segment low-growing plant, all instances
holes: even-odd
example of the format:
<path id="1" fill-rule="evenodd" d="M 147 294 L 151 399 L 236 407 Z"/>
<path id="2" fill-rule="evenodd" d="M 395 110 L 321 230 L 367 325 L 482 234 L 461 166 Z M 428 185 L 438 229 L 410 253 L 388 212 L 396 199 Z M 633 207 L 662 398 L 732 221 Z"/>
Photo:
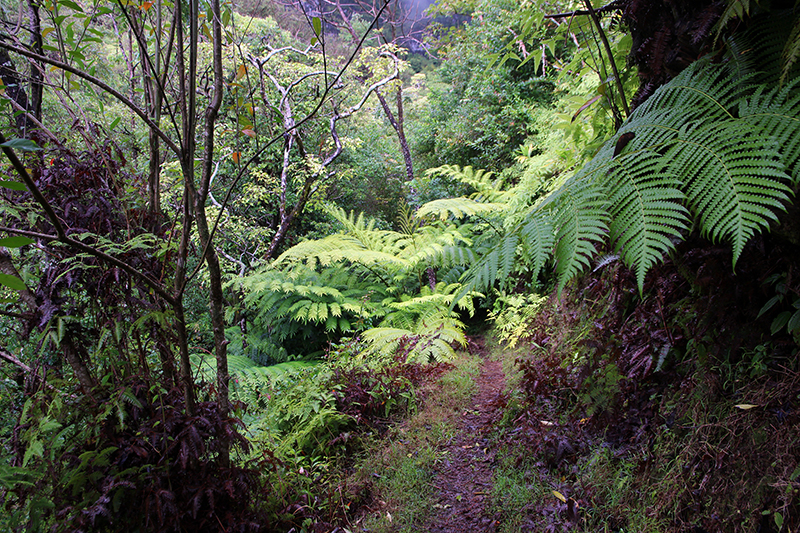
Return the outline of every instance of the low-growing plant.
<path id="1" fill-rule="evenodd" d="M 495 297 L 493 308 L 489 315 L 489 319 L 494 322 L 497 335 L 501 341 L 513 349 L 521 340 L 531 336 L 530 330 L 533 320 L 541 309 L 547 298 L 534 293 L 530 294 L 510 294 L 500 293 Z"/>

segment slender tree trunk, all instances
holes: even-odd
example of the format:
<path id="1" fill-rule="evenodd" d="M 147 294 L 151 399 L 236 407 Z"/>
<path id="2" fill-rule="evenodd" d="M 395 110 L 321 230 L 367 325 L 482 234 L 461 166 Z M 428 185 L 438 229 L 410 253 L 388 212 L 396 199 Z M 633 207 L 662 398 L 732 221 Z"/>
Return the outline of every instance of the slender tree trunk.
<path id="1" fill-rule="evenodd" d="M 196 404 L 194 386 L 191 369 L 191 365 L 188 350 L 188 340 L 185 315 L 182 298 L 178 300 L 173 306 L 173 310 L 176 316 L 175 325 L 180 354 L 180 373 L 181 383 L 184 394 L 184 401 L 186 405 L 186 411 L 189 416 L 193 416 L 196 411 Z"/>
<path id="2" fill-rule="evenodd" d="M 379 89 L 375 91 L 391 125 L 396 132 L 405 164 L 407 181 L 414 180 L 414 175 L 411 154 L 404 130 L 404 113 L 402 97 L 402 87 L 398 84 L 396 94 L 397 116 L 393 113 L 385 97 Z"/>
<path id="3" fill-rule="evenodd" d="M 187 80 L 184 56 L 184 41 L 183 22 L 180 8 L 175 8 L 174 23 L 177 43 L 176 66 L 178 71 L 180 96 L 177 103 L 182 117 L 183 135 L 179 157 L 184 179 L 184 193 L 182 199 L 182 228 L 175 273 L 173 309 L 176 315 L 176 331 L 180 356 L 180 379 L 183 387 L 187 413 L 193 416 L 196 410 L 194 389 L 188 347 L 188 339 L 183 301 L 183 295 L 186 283 L 188 255 L 191 243 L 191 227 L 193 223 L 192 207 L 195 200 L 196 192 L 194 186 L 194 82 L 193 75 Z M 196 36 L 196 23 L 190 22 L 190 68 L 196 67 L 196 43 L 192 45 L 193 40 Z M 196 15 L 196 1 L 191 1 L 192 8 L 190 18 Z"/>
<path id="4" fill-rule="evenodd" d="M 30 77 L 30 113 L 37 121 L 41 122 L 42 116 L 43 82 L 44 77 L 42 70 L 42 65 L 37 63 L 32 63 Z M 31 47 L 34 52 L 40 55 L 44 55 L 41 33 L 41 24 L 39 12 L 39 4 L 34 0 L 28 0 L 30 24 L 31 26 Z"/>
<path id="5" fill-rule="evenodd" d="M 205 207 L 208 198 L 213 172 L 214 134 L 216 121 L 222 101 L 223 83 L 222 48 L 222 32 L 219 0 L 211 0 L 213 43 L 213 95 L 205 113 L 205 145 L 203 155 L 201 180 L 198 194 L 195 199 L 195 212 L 201 245 L 205 253 L 205 260 L 208 268 L 210 288 L 211 317 L 217 366 L 217 407 L 221 418 L 227 419 L 230 413 L 229 394 L 229 377 L 227 357 L 227 342 L 225 338 L 224 301 L 219 260 L 210 232 Z M 230 442 L 222 435 L 220 442 L 219 458 L 223 465 L 229 464 Z"/>
<path id="6" fill-rule="evenodd" d="M 75 374 L 81 386 L 84 390 L 84 394 L 90 397 L 95 385 L 95 381 L 73 342 L 70 334 L 66 334 L 61 344 L 65 358 Z"/>

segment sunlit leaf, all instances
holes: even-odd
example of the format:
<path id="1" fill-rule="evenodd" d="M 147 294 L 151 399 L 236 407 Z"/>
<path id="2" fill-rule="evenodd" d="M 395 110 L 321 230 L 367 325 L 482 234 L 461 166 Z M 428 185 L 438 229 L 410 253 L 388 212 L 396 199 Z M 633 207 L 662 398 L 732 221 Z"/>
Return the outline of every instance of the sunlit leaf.
<path id="1" fill-rule="evenodd" d="M 0 245 L 9 248 L 17 248 L 35 242 L 34 240 L 27 237 L 19 236 L 12 236 L 14 237 L 0 238 Z"/>
<path id="2" fill-rule="evenodd" d="M 564 503 L 568 502 L 567 501 L 566 497 L 558 491 L 554 490 L 551 491 L 554 496 Z"/>
<path id="3" fill-rule="evenodd" d="M 18 277 L 6 274 L 0 274 L 0 284 L 14 290 L 26 290 L 27 288 L 23 281 L 20 279 Z"/>
<path id="4" fill-rule="evenodd" d="M 24 183 L 19 182 L 15 181 L 0 181 L 0 186 L 13 190 L 18 191 L 26 191 L 27 189 Z"/>
<path id="5" fill-rule="evenodd" d="M 243 64 L 238 67 L 236 75 L 236 80 L 238 80 L 242 78 L 247 74 L 247 70 L 246 66 Z"/>
<path id="6" fill-rule="evenodd" d="M 750 404 L 737 404 L 733 406 L 735 407 L 744 410 L 749 410 L 753 408 L 759 407 L 758 405 Z"/>
<path id="7" fill-rule="evenodd" d="M 319 38 L 322 32 L 322 25 L 321 20 L 319 17 L 315 17 L 312 19 L 312 23 L 315 35 Z"/>

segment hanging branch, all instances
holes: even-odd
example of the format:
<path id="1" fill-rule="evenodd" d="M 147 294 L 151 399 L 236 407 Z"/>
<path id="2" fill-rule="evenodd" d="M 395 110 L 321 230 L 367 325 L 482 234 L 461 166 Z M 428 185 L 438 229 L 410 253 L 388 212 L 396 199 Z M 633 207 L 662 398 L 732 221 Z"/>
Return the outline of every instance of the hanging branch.
<path id="1" fill-rule="evenodd" d="M 601 41 L 602 41 L 610 62 L 618 92 L 619 92 L 622 106 L 626 118 L 630 115 L 630 111 L 624 95 L 624 91 L 617 67 L 613 55 L 611 48 L 606 35 L 603 29 L 597 12 L 593 7 L 590 0 L 584 0 L 588 12 L 598 30 Z"/>

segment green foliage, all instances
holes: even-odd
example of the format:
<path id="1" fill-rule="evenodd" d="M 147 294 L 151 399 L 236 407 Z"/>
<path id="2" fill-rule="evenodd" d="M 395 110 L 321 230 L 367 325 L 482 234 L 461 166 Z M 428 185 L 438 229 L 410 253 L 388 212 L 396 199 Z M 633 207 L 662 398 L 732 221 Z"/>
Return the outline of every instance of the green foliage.
<path id="1" fill-rule="evenodd" d="M 531 253 L 532 272 L 538 272 L 551 252 L 554 259 L 560 287 L 586 268 L 602 242 L 610 241 L 625 263 L 635 269 L 640 290 L 647 271 L 675 246 L 692 221 L 703 235 L 714 241 L 726 241 L 732 244 L 734 266 L 748 240 L 774 223 L 798 180 L 797 168 L 800 102 L 799 79 L 790 80 L 784 87 L 770 87 L 756 84 L 753 77 L 739 78 L 724 65 L 715 65 L 706 60 L 695 63 L 645 101 L 594 158 L 545 199 L 524 210 L 521 219 L 526 220 L 507 231 L 503 240 L 468 271 L 468 287 L 485 287 L 508 274 L 507 259 L 514 234 Z"/>
<path id="2" fill-rule="evenodd" d="M 493 308 L 488 317 L 495 325 L 495 330 L 498 338 L 510 348 L 516 347 L 518 343 L 529 335 L 532 322 L 542 308 L 546 298 L 535 294 L 499 294 L 494 301 Z"/>
<path id="3" fill-rule="evenodd" d="M 787 273 L 785 273 L 775 274 L 767 278 L 764 283 L 766 285 L 774 285 L 775 295 L 766 302 L 758 313 L 758 317 L 760 317 L 776 307 L 779 309 L 789 307 L 789 309 L 781 311 L 776 315 L 771 324 L 770 329 L 773 336 L 785 327 L 788 332 L 798 338 L 800 337 L 800 296 L 793 292 L 788 284 Z"/>
<path id="4" fill-rule="evenodd" d="M 244 307 L 252 309 L 250 331 L 244 336 L 236 327 L 228 330 L 233 339 L 233 352 L 245 349 L 245 344 L 249 345 L 248 356 L 263 364 L 280 362 L 292 357 L 311 355 L 322 350 L 329 339 L 329 335 L 339 336 L 361 328 L 368 323 L 377 310 L 377 304 L 371 301 L 370 296 L 383 287 L 344 269 L 331 266 L 318 269 L 311 268 L 302 262 L 283 270 L 267 269 L 241 279 L 236 286 L 245 292 Z"/>
<path id="5" fill-rule="evenodd" d="M 417 297 L 418 305 L 429 308 L 406 328 L 383 326 L 369 329 L 361 335 L 367 344 L 366 355 L 405 353 L 407 362 L 424 363 L 446 361 L 455 357 L 454 345 L 465 346 L 467 342 L 464 333 L 465 326 L 445 308 L 431 306 L 429 300 L 422 304 Z M 414 302 L 411 300 L 402 304 Z"/>
<path id="6" fill-rule="evenodd" d="M 538 139 L 545 130 L 537 114 L 537 107 L 549 107 L 553 91 L 553 83 L 538 72 L 533 63 L 517 68 L 511 64 L 493 64 L 491 54 L 497 53 L 509 34 L 518 34 L 520 30 L 519 4 L 505 0 L 488 0 L 478 3 L 479 14 L 462 28 L 452 30 L 450 37 L 440 39 L 438 53 L 443 59 L 442 67 L 437 71 L 442 83 L 431 83 L 430 114 L 426 128 L 427 135 L 416 145 L 420 155 L 430 162 L 430 166 L 449 164 L 487 168 L 495 172 L 514 163 L 514 150 L 521 144 Z"/>
<path id="7" fill-rule="evenodd" d="M 460 286 L 444 279 L 437 280 L 437 266 L 446 274 L 475 257 L 468 251 L 471 242 L 469 225 L 459 226 L 442 221 L 427 225 L 423 217 L 407 215 L 402 224 L 404 231 L 377 230 L 375 220 L 331 207 L 328 211 L 344 229 L 340 232 L 321 239 L 305 241 L 289 249 L 267 268 L 236 283 L 245 292 L 244 305 L 254 310 L 250 339 L 269 338 L 275 346 L 286 347 L 291 340 L 300 351 L 294 353 L 308 355 L 328 341 L 337 342 L 342 335 L 363 332 L 374 326 L 382 328 L 363 334 L 369 341 L 372 353 L 378 351 L 393 352 L 403 346 L 410 360 L 441 360 L 453 356 L 452 343 L 464 344 L 463 327 L 450 309 L 461 299 L 453 299 Z"/>
<path id="8" fill-rule="evenodd" d="M 515 28 L 499 37 L 505 46 L 489 55 L 499 65 L 516 65 L 517 70 L 528 71 L 532 69 L 555 84 L 558 98 L 554 103 L 558 117 L 554 124 L 542 124 L 542 128 L 552 127 L 563 130 L 565 144 L 558 150 L 578 164 L 591 158 L 624 118 L 625 102 L 629 101 L 637 90 L 639 83 L 635 68 L 629 67 L 628 58 L 633 40 L 612 17 L 600 17 L 600 31 L 589 16 L 573 16 L 566 25 L 557 19 L 546 18 L 545 14 L 581 10 L 585 7 L 582 2 L 558 2 L 534 0 L 516 6 Z M 611 50 L 611 58 L 601 42 L 599 31 L 604 33 Z M 544 140 L 545 136 L 539 135 L 538 140 Z M 619 83 L 614 72 L 619 73 Z M 539 147 L 547 144 L 539 141 Z M 620 85 L 624 94 L 619 94 Z"/>

